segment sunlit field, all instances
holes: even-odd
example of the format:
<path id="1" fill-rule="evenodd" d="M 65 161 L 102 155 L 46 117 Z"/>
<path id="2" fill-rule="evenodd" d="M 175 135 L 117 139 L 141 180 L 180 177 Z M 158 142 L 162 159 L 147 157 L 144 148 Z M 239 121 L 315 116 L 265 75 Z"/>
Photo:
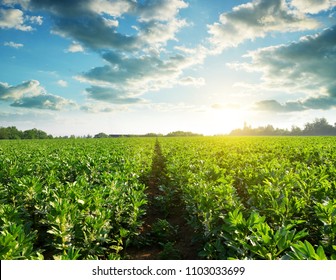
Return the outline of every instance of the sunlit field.
<path id="1" fill-rule="evenodd" d="M 107 139 L 65 139 L 0 141 L 0 259 L 215 259 L 336 259 L 336 151 L 336 139 L 332 137 L 181 137 L 135 138 Z"/>

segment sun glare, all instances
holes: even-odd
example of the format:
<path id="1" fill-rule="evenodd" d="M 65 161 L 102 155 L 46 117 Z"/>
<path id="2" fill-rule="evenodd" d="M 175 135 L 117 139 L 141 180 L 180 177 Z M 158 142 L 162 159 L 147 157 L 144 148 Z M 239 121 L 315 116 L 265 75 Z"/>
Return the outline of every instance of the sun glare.
<path id="1" fill-rule="evenodd" d="M 215 109 L 209 112 L 210 119 L 208 127 L 205 128 L 205 134 L 207 135 L 226 134 L 230 133 L 233 129 L 240 128 L 243 126 L 245 120 L 246 112 L 242 110 L 234 108 L 222 108 L 218 109 Z"/>

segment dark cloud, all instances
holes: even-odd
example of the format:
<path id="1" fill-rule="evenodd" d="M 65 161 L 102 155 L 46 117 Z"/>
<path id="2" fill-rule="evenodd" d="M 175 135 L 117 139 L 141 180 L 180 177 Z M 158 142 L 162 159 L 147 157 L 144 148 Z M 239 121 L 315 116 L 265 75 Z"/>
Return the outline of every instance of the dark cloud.
<path id="1" fill-rule="evenodd" d="M 93 99 L 112 103 L 117 104 L 126 104 L 143 103 L 144 101 L 143 99 L 135 97 L 125 95 L 125 93 L 116 89 L 115 89 L 108 87 L 103 87 L 93 86 L 85 90 L 87 92 L 89 97 Z"/>
<path id="2" fill-rule="evenodd" d="M 55 1 L 51 0 L 30 0 L 29 7 L 30 9 L 39 10 L 44 10 L 55 15 L 56 15 L 60 16 L 64 18 L 66 17 L 70 18 L 72 17 L 74 18 L 83 15 L 83 13 L 87 14 L 90 10 L 89 9 L 89 5 L 90 1 L 76 0 L 70 0 L 72 1 L 64 0 L 59 0 Z"/>
<path id="3" fill-rule="evenodd" d="M 289 32 L 310 29 L 314 29 L 318 26 L 318 22 L 310 18 L 306 17 L 303 13 L 298 10 L 293 10 L 289 5 L 288 1 L 282 0 L 257 0 L 237 6 L 230 12 L 221 14 L 218 22 L 208 26 L 211 36 L 210 41 L 212 44 L 215 51 L 219 52 L 228 47 L 233 47 L 238 45 L 248 39 L 252 40 L 258 37 L 263 37 L 269 32 L 277 31 L 280 32 Z"/>
<path id="4" fill-rule="evenodd" d="M 331 96 L 321 96 L 313 98 L 308 98 L 303 101 L 304 106 L 309 109 L 321 109 L 326 110 L 331 109 L 336 107 L 336 96 L 334 95 L 335 96 L 329 95 Z"/>
<path id="5" fill-rule="evenodd" d="M 301 111 L 305 109 L 302 103 L 300 102 L 287 102 L 284 104 L 280 104 L 278 101 L 274 100 L 262 100 L 264 101 L 257 102 L 255 105 L 255 110 L 266 111 L 282 112 L 286 112 Z"/>
<path id="6" fill-rule="evenodd" d="M 76 40 L 86 47 L 94 50 L 107 49 L 113 49 L 121 51 L 129 51 L 142 49 L 146 46 L 159 43 L 163 45 L 166 41 L 174 38 L 174 34 L 184 25 L 182 21 L 175 20 L 174 18 L 180 9 L 187 7 L 187 4 L 181 0 L 160 0 L 154 1 L 150 0 L 142 1 L 123 0 L 109 1 L 103 0 L 73 1 L 31 0 L 30 7 L 36 11 L 43 10 L 51 15 L 54 21 L 54 25 L 53 30 L 56 34 Z M 134 17 L 137 23 L 137 28 L 132 35 L 122 33 L 118 31 L 118 20 L 126 13 Z M 133 27 L 129 26 L 130 30 Z"/>
<path id="7" fill-rule="evenodd" d="M 76 105 L 72 102 L 59 96 L 57 96 L 50 94 L 43 94 L 35 96 L 23 97 L 17 100 L 13 103 L 12 102 L 11 106 L 16 107 L 20 107 L 34 109 L 41 109 L 56 110 L 60 110 L 69 105 L 74 106 L 72 105 Z"/>
<path id="8" fill-rule="evenodd" d="M 71 1 L 63 0 L 59 1 L 43 0 L 31 0 L 31 8 L 35 10 L 43 10 L 51 14 L 54 23 L 53 32 L 62 36 L 71 38 L 83 44 L 87 47 L 93 49 L 115 48 L 118 49 L 129 50 L 136 47 L 137 38 L 133 36 L 128 36 L 117 32 L 115 27 L 108 25 L 104 17 L 100 15 L 98 11 L 95 10 L 95 3 L 99 4 L 99 1 L 85 1 L 77 0 Z M 129 1 L 116 1 L 119 2 L 131 2 Z"/>
<path id="9" fill-rule="evenodd" d="M 321 96 L 323 97 L 309 98 L 303 100 L 284 102 L 286 103 L 282 104 L 275 100 L 264 100 L 256 103 L 254 109 L 257 110 L 263 111 L 286 112 L 294 112 L 312 109 L 321 109 L 326 110 L 334 108 L 336 105 L 336 98 L 328 96 Z"/>
<path id="10" fill-rule="evenodd" d="M 336 105 L 336 73 L 335 69 L 336 61 L 336 27 L 334 26 L 318 34 L 309 36 L 302 37 L 299 41 L 291 44 L 265 48 L 256 51 L 249 54 L 252 60 L 251 64 L 242 65 L 242 68 L 251 71 L 262 72 L 263 86 L 269 89 L 283 90 L 289 93 L 303 93 L 308 96 L 296 102 L 288 102 L 281 106 L 273 100 L 272 102 L 266 101 L 258 104 L 258 108 L 268 108 L 277 111 L 291 111 L 307 109 L 330 109 Z"/>
<path id="11" fill-rule="evenodd" d="M 11 86 L 5 83 L 0 83 L 0 100 L 15 100 L 20 98 L 24 95 L 31 94 L 29 95 L 34 95 L 40 93 L 42 90 L 38 81 L 34 80 L 30 80 L 32 81 L 27 81 L 20 84 L 16 86 Z"/>
<path id="12" fill-rule="evenodd" d="M 67 106 L 75 106 L 75 103 L 59 96 L 47 93 L 45 89 L 41 86 L 39 82 L 35 80 L 31 80 L 22 83 L 16 86 L 11 86 L 7 84 L 0 82 L 0 100 L 13 102 L 10 106 L 16 107 L 20 107 L 37 109 L 60 110 Z"/>
<path id="13" fill-rule="evenodd" d="M 188 3 L 181 0 L 146 0 L 144 1 L 139 1 L 136 11 L 139 14 L 142 21 L 150 21 L 155 20 L 159 21 L 168 20 L 174 18 L 179 10 L 180 9 L 188 7 Z"/>
<path id="14" fill-rule="evenodd" d="M 77 77 L 81 81 L 88 82 L 104 89 L 103 92 L 92 94 L 92 89 L 88 90 L 91 98 L 102 100 L 106 99 L 107 102 L 115 101 L 115 93 L 118 98 L 124 95 L 126 101 L 131 96 L 139 95 L 149 91 L 154 91 L 163 88 L 169 88 L 176 84 L 187 85 L 194 85 L 198 86 L 204 84 L 204 80 L 200 78 L 187 77 L 181 78 L 184 69 L 198 63 L 203 60 L 195 56 L 187 56 L 180 54 L 175 55 L 163 60 L 156 56 L 145 55 L 138 57 L 122 55 L 115 52 L 107 52 L 102 56 L 108 64 L 101 67 L 97 67 Z M 132 97 L 129 101 L 138 101 Z M 109 96 L 111 93 L 111 99 Z"/>
<path id="15" fill-rule="evenodd" d="M 168 56 L 166 53 L 161 56 L 162 47 L 170 40 L 176 40 L 175 35 L 181 28 L 187 25 L 186 21 L 178 18 L 179 11 L 189 5 L 184 0 L 145 0 L 141 1 L 129 0 L 90 0 L 86 1 L 78 0 L 69 1 L 65 0 L 37 0 L 23 1 L 7 0 L 13 3 L 20 4 L 23 11 L 37 12 L 41 11 L 49 15 L 53 25 L 52 32 L 72 40 L 73 45 L 69 47 L 69 51 L 75 51 L 90 50 L 98 53 L 108 63 L 104 66 L 96 67 L 77 77 L 78 79 L 89 83 L 91 87 L 86 90 L 89 98 L 112 103 L 122 104 L 143 102 L 143 100 L 137 97 L 145 92 L 170 87 L 175 84 L 189 85 L 193 84 L 198 85 L 203 84 L 204 80 L 191 77 L 181 77 L 184 69 L 203 61 L 204 53 L 189 56 L 183 55 Z M 27 99 L 14 100 L 13 106 L 41 108 L 45 107 L 42 98 Z M 49 107 L 51 109 L 56 108 L 54 100 Z M 131 22 L 124 20 L 124 16 L 131 18 Z M 119 28 L 119 20 L 124 24 L 123 28 Z"/>
<path id="16" fill-rule="evenodd" d="M 96 106 L 88 105 L 84 105 L 80 107 L 80 111 L 81 110 L 88 113 L 110 113 L 116 111 L 114 108 L 108 107 L 101 107 L 103 108 Z"/>
<path id="17" fill-rule="evenodd" d="M 83 18 L 66 19 L 58 20 L 54 28 L 54 32 L 63 36 L 71 38 L 83 44 L 88 48 L 95 49 L 105 49 L 112 48 L 125 51 L 135 49 L 140 47 L 138 44 L 138 40 L 136 36 L 130 36 L 126 35 L 116 32 L 116 29 L 109 26 L 106 23 L 101 17 L 87 17 L 83 19 Z"/>
<path id="18" fill-rule="evenodd" d="M 151 76 L 159 71 L 164 72 L 165 67 L 163 61 L 156 57 L 150 56 L 134 57 L 130 57 L 122 56 L 116 53 L 112 52 L 107 53 L 102 56 L 109 64 L 102 67 L 97 67 L 84 74 L 83 76 L 89 79 L 96 80 L 104 82 L 113 83 L 117 83 L 122 85 L 128 82 L 128 81 L 141 79 L 147 76 Z"/>
<path id="19" fill-rule="evenodd" d="M 184 68 L 195 64 L 198 56 L 194 59 L 179 55 L 164 59 L 160 54 L 162 47 L 170 40 L 176 40 L 175 35 L 181 28 L 187 25 L 186 21 L 178 18 L 179 10 L 188 7 L 187 3 L 182 0 L 145 0 L 141 1 L 127 0 L 117 0 L 113 1 L 101 0 L 73 1 L 31 0 L 30 9 L 37 11 L 42 10 L 50 15 L 53 21 L 53 33 L 68 38 L 80 45 L 82 49 L 98 52 L 107 63 L 105 66 L 96 67 L 77 77 L 81 81 L 87 82 L 93 86 L 87 89 L 88 97 L 95 99 L 120 104 L 142 102 L 136 96 L 151 90 L 156 90 L 178 84 L 177 80 Z M 124 26 L 131 23 L 124 20 L 124 15 L 132 19 L 132 26 Z M 119 28 L 119 21 L 123 22 L 123 28 Z M 200 84 L 200 79 L 193 82 Z"/>

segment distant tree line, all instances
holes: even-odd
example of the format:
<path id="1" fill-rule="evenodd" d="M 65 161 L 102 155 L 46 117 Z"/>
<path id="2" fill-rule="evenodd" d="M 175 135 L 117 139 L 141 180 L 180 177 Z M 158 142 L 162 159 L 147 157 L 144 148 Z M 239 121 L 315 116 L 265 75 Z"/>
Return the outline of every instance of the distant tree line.
<path id="1" fill-rule="evenodd" d="M 41 130 L 39 130 L 35 128 L 23 131 L 19 130 L 14 126 L 10 126 L 12 127 L 0 127 L 0 139 L 46 139 L 53 138 L 53 136 L 49 135 L 45 132 Z"/>
<path id="2" fill-rule="evenodd" d="M 140 135 L 128 134 L 111 134 L 109 135 L 105 133 L 101 132 L 93 136 L 93 138 L 107 138 L 126 137 L 175 137 L 173 136 L 177 137 L 196 136 L 204 136 L 201 134 L 197 134 L 192 132 L 178 131 L 173 131 L 175 132 L 171 132 L 165 135 L 156 133 L 149 133 Z"/>
<path id="3" fill-rule="evenodd" d="M 14 126 L 8 127 L 0 127 L 0 140 L 3 139 L 59 139 L 90 138 L 107 138 L 130 137 L 165 137 L 180 136 L 178 137 L 185 136 L 202 136 L 202 134 L 198 134 L 190 132 L 181 131 L 177 131 L 171 132 L 165 135 L 156 133 L 149 133 L 140 135 L 132 134 L 107 134 L 103 132 L 98 133 L 93 136 L 92 135 L 78 136 L 73 135 L 67 136 L 62 136 L 54 137 L 41 130 L 35 128 L 23 131 L 19 130 Z"/>
<path id="4" fill-rule="evenodd" d="M 199 134 L 191 132 L 177 131 L 173 131 L 175 132 L 171 132 L 166 135 L 168 137 L 175 137 L 173 136 L 177 137 L 176 136 L 180 137 L 183 136 L 181 137 L 198 136 L 204 136 L 201 134 Z"/>
<path id="5" fill-rule="evenodd" d="M 290 130 L 286 129 L 275 128 L 271 125 L 261 126 L 253 128 L 245 123 L 243 129 L 235 129 L 231 131 L 229 135 L 236 136 L 312 136 L 316 135 L 327 136 L 336 136 L 336 123 L 331 126 L 325 118 L 316 118 L 313 122 L 305 124 L 303 129 L 297 126 L 292 126 Z M 55 137 L 41 130 L 35 128 L 23 131 L 19 130 L 14 126 L 9 127 L 0 127 L 0 139 L 41 139 L 64 138 L 105 138 L 128 137 L 179 137 L 202 136 L 204 135 L 191 132 L 181 131 L 177 131 L 171 132 L 165 135 L 154 133 L 149 133 L 140 135 L 130 134 L 108 134 L 101 132 L 93 136 L 89 135 L 79 137 L 74 135 L 69 136 Z"/>
<path id="6" fill-rule="evenodd" d="M 336 123 L 332 127 L 325 118 L 316 118 L 313 122 L 305 124 L 303 129 L 296 126 L 292 126 L 291 130 L 275 128 L 271 125 L 256 127 L 258 128 L 253 128 L 245 123 L 243 129 L 235 129 L 230 132 L 230 135 L 239 136 L 299 136 L 336 136 Z"/>

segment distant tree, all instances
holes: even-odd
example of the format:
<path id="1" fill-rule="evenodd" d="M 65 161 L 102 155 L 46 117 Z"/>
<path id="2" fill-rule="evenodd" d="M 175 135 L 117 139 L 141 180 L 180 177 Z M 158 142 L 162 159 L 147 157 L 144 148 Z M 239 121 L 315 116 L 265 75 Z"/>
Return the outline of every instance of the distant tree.
<path id="1" fill-rule="evenodd" d="M 302 135 L 302 131 L 298 126 L 292 125 L 292 126 L 290 134 L 293 135 L 297 136 Z"/>
<path id="2" fill-rule="evenodd" d="M 311 123 L 306 123 L 304 128 L 303 133 L 305 135 L 336 135 L 336 129 L 331 125 L 328 122 L 325 118 L 317 118 Z"/>
<path id="3" fill-rule="evenodd" d="M 6 127 L 8 128 L 2 127 L 0 129 L 0 139 L 21 139 L 22 135 L 22 131 L 18 130 L 15 126 L 10 126 L 12 127 Z"/>
<path id="4" fill-rule="evenodd" d="M 8 129 L 8 133 L 9 139 L 21 139 L 22 135 L 22 132 L 18 130 L 15 126 L 12 126 L 7 128 Z"/>
<path id="5" fill-rule="evenodd" d="M 110 136 L 105 133 L 101 132 L 102 133 L 99 133 L 95 135 L 94 134 L 94 138 L 107 138 Z"/>
<path id="6" fill-rule="evenodd" d="M 39 130 L 35 128 L 32 129 L 23 131 L 23 139 L 46 139 L 50 138 L 51 135 L 49 135 L 45 132 L 41 130 Z"/>
<path id="7" fill-rule="evenodd" d="M 164 136 L 162 134 L 152 133 L 147 133 L 142 136 L 147 137 L 159 137 Z"/>
<path id="8" fill-rule="evenodd" d="M 268 135 L 273 135 L 275 134 L 275 130 L 273 126 L 271 125 L 267 125 L 263 130 L 263 134 Z"/>
<path id="9" fill-rule="evenodd" d="M 276 128 L 274 132 L 274 135 L 279 135 L 277 136 L 286 135 L 290 135 L 290 131 L 288 129 L 284 129 Z"/>
<path id="10" fill-rule="evenodd" d="M 0 130 L 0 139 L 9 139 L 8 136 L 8 132 L 7 128 L 1 127 Z"/>
<path id="11" fill-rule="evenodd" d="M 252 128 L 245 123 L 243 129 L 235 129 L 231 131 L 230 135 L 242 136 L 245 135 L 291 135 L 295 136 L 306 135 L 336 135 L 336 124 L 333 126 L 329 124 L 325 118 L 316 118 L 312 123 L 306 123 L 303 130 L 298 127 L 293 125 L 290 131 L 282 129 L 274 128 L 272 125 L 262 126 L 256 128 Z"/>
<path id="12" fill-rule="evenodd" d="M 51 135 L 49 135 L 45 132 L 41 130 L 36 129 L 36 128 L 24 131 L 19 130 L 14 126 L 10 126 L 12 127 L 0 127 L 0 139 L 49 139 L 54 137 Z"/>
<path id="13" fill-rule="evenodd" d="M 191 136 L 204 136 L 201 134 L 197 134 L 192 132 L 178 131 L 173 131 L 175 132 L 171 132 L 166 135 L 168 137 L 172 137 L 177 136 L 179 137 L 184 136 L 182 137 Z"/>

